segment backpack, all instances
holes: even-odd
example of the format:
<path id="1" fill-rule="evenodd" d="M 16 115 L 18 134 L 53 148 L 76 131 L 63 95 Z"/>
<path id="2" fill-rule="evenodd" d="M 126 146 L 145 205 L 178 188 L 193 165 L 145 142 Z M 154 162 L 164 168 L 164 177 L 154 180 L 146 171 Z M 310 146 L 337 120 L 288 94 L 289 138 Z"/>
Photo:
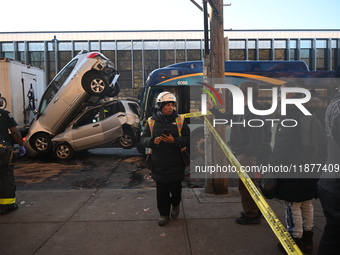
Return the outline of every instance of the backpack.
<path id="1" fill-rule="evenodd" d="M 327 156 L 327 142 L 326 133 L 325 129 L 321 123 L 314 114 L 310 115 L 300 115 L 299 122 L 300 142 L 300 146 L 298 152 L 299 164 L 324 164 L 326 160 Z"/>

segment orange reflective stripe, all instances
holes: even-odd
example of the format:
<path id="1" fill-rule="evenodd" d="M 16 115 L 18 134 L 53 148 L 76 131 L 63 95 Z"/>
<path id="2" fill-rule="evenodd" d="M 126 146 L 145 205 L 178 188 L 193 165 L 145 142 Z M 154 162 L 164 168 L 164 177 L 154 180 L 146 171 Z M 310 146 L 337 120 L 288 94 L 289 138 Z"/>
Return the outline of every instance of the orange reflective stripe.
<path id="1" fill-rule="evenodd" d="M 152 138 L 153 129 L 155 121 L 156 120 L 153 120 L 150 116 L 148 119 L 148 123 L 150 131 L 150 135 Z"/>
<path id="2" fill-rule="evenodd" d="M 178 127 L 178 133 L 180 137 L 182 136 L 181 132 L 183 127 L 183 122 L 185 118 L 183 115 L 179 115 L 176 119 L 177 129 Z"/>
<path id="3" fill-rule="evenodd" d="M 7 205 L 12 204 L 16 202 L 16 198 L 0 198 L 0 205 Z"/>
<path id="4" fill-rule="evenodd" d="M 150 117 L 148 118 L 148 122 L 150 133 L 150 137 L 152 137 L 153 131 L 155 120 L 154 120 Z M 152 154 L 152 148 L 149 148 L 148 153 L 148 154 Z"/>

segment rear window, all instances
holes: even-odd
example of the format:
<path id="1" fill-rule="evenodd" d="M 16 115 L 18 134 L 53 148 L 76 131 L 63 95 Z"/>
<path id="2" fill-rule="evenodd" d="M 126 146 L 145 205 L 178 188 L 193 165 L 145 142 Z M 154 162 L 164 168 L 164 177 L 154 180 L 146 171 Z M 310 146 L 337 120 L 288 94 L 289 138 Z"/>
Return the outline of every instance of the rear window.
<path id="1" fill-rule="evenodd" d="M 44 111 L 62 86 L 73 70 L 77 62 L 77 59 L 75 59 L 62 69 L 62 71 L 53 79 L 41 98 L 41 102 L 38 111 L 41 115 Z"/>
<path id="2" fill-rule="evenodd" d="M 62 85 L 64 85 L 64 84 L 66 80 L 69 76 L 73 70 L 78 60 L 79 59 L 75 59 L 66 66 L 65 67 L 53 80 L 51 83 L 52 84 L 59 90 Z"/>

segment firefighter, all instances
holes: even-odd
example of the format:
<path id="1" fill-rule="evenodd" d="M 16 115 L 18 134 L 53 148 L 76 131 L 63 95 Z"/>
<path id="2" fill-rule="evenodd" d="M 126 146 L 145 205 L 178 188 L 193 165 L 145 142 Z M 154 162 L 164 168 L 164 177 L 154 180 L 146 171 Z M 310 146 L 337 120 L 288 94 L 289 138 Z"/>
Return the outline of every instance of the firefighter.
<path id="1" fill-rule="evenodd" d="M 15 195 L 16 187 L 14 177 L 14 166 L 11 161 L 13 157 L 13 146 L 12 141 L 16 142 L 20 146 L 19 151 L 19 156 L 23 156 L 26 152 L 23 143 L 21 135 L 17 127 L 17 123 L 10 112 L 0 108 L 0 215 L 6 214 L 18 209 Z M 2 107 L 4 102 L 3 98 L 0 95 L 0 107 Z M 11 138 L 12 135 L 13 140 Z"/>

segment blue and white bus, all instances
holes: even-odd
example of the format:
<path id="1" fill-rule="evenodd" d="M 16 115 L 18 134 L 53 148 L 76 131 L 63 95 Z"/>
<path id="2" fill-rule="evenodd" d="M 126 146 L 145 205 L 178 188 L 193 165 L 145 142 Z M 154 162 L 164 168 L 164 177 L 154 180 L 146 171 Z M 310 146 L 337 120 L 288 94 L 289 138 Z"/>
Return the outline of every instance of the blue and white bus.
<path id="1" fill-rule="evenodd" d="M 179 114 L 189 113 L 201 111 L 201 98 L 204 79 L 203 68 L 203 61 L 192 61 L 190 62 L 184 62 L 171 65 L 152 71 L 149 75 L 144 87 L 140 90 L 139 97 L 141 108 L 141 120 L 143 125 L 147 118 L 157 109 L 156 100 L 158 94 L 164 91 L 169 91 L 175 94 L 177 98 L 177 110 Z M 225 83 L 236 85 L 244 81 L 249 80 L 256 81 L 260 86 L 260 94 L 259 99 L 271 101 L 271 93 L 268 94 L 273 86 L 279 86 L 292 79 L 299 79 L 303 80 L 309 78 L 311 72 L 305 62 L 301 61 L 225 61 Z M 202 125 L 195 125 L 194 119 L 186 119 L 190 123 L 192 144 L 197 144 L 194 146 L 197 150 L 191 150 L 192 154 L 203 150 L 200 147 L 203 131 Z M 231 105 L 229 98 L 222 98 L 227 105 Z M 331 75 L 324 73 L 322 75 L 318 74 L 319 77 Z M 330 94 L 327 98 L 330 99 Z"/>
<path id="2" fill-rule="evenodd" d="M 179 95 L 178 110 L 180 113 L 189 112 L 190 108 L 190 105 L 187 99 L 189 99 L 189 91 L 187 86 L 198 86 L 204 81 L 203 72 L 203 61 L 193 61 L 191 62 L 184 62 L 167 66 L 163 68 L 157 69 L 150 73 L 143 89 L 140 94 L 140 101 L 142 108 L 142 119 L 144 120 L 151 115 L 155 108 L 154 102 L 157 95 L 164 90 L 170 89 L 175 92 L 176 95 Z M 268 84 L 283 84 L 276 80 L 278 79 L 290 77 L 299 78 L 303 78 L 308 76 L 309 69 L 305 62 L 301 61 L 225 61 L 225 76 L 227 80 L 231 78 L 237 78 L 237 82 L 241 82 L 246 79 L 250 79 L 258 81 L 263 85 Z"/>

